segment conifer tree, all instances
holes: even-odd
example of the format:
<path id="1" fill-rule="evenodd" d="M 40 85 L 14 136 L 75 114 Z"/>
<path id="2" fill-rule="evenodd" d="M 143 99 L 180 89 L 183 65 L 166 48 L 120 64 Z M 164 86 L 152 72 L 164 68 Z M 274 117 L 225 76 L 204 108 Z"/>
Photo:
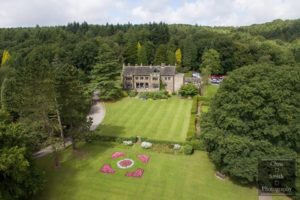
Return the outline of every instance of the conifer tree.
<path id="1" fill-rule="evenodd" d="M 167 49 L 166 45 L 159 45 L 159 46 L 156 51 L 154 60 L 154 64 L 159 65 L 163 63 L 166 63 L 167 61 L 167 53 L 166 55 Z"/>
<path id="2" fill-rule="evenodd" d="M 146 64 L 144 65 L 148 64 L 147 57 L 147 55 L 145 47 L 140 44 L 140 42 L 138 42 L 137 45 L 137 60 L 138 64 Z"/>
<path id="3" fill-rule="evenodd" d="M 107 44 L 103 44 L 101 48 L 100 49 L 97 63 L 92 68 L 90 77 L 91 79 L 89 86 L 89 89 L 91 93 L 95 91 L 99 90 L 100 94 L 99 97 L 103 100 L 111 100 L 119 98 L 121 95 L 121 90 L 120 85 L 117 80 L 117 79 L 120 75 L 120 64 L 119 64 L 115 54 Z"/>
<path id="4" fill-rule="evenodd" d="M 79 80 L 79 70 L 73 66 L 68 64 L 55 64 L 56 69 L 56 94 L 57 108 L 58 121 L 65 127 L 69 127 L 68 134 L 72 140 L 72 145 L 73 149 L 76 149 L 76 141 L 82 138 L 87 126 L 86 118 L 89 108 L 89 100 L 88 96 L 84 93 L 84 89 L 83 85 Z"/>
<path id="5" fill-rule="evenodd" d="M 197 48 L 194 42 L 191 38 L 188 38 L 184 41 L 183 46 L 183 58 L 182 63 L 185 70 L 194 69 L 195 69 L 196 66 L 198 69 L 197 62 Z"/>

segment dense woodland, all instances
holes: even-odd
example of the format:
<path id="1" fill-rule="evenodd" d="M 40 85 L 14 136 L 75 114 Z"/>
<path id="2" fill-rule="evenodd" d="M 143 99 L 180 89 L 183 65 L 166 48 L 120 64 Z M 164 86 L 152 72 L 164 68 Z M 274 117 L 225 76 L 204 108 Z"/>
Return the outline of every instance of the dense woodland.
<path id="1" fill-rule="evenodd" d="M 152 23 L 140 25 L 127 24 L 123 25 L 90 25 L 86 23 L 70 23 L 66 26 L 25 28 L 0 29 L 0 58 L 1 62 L 0 75 L 1 92 L 0 133 L 0 199 L 27 199 L 38 191 L 42 185 L 43 180 L 41 174 L 34 166 L 32 159 L 32 152 L 50 143 L 56 151 L 58 142 L 63 142 L 65 137 L 70 137 L 73 141 L 73 148 L 76 149 L 76 141 L 82 139 L 89 126 L 85 119 L 90 107 L 92 92 L 100 89 L 100 98 L 104 100 L 118 99 L 124 95 L 119 81 L 122 63 L 129 64 L 149 64 L 158 65 L 162 63 L 176 65 L 178 72 L 199 71 L 205 72 L 208 66 L 211 74 L 227 74 L 236 69 L 243 67 L 243 71 L 238 71 L 235 76 L 224 84 L 212 105 L 216 112 L 208 115 L 206 127 L 210 129 L 218 123 L 216 116 L 233 114 L 229 109 L 228 113 L 219 109 L 224 93 L 234 90 L 235 84 L 248 84 L 241 74 L 251 74 L 251 69 L 258 70 L 261 78 L 263 72 L 259 70 L 261 66 L 269 66 L 272 70 L 261 67 L 267 74 L 269 82 L 264 86 L 269 87 L 274 73 L 275 81 L 278 86 L 283 83 L 275 80 L 295 80 L 289 82 L 288 92 L 298 94 L 282 104 L 295 106 L 287 108 L 295 118 L 290 121 L 288 116 L 283 116 L 276 121 L 285 120 L 282 126 L 286 132 L 293 130 L 297 135 L 274 135 L 271 128 L 268 133 L 266 142 L 261 141 L 253 144 L 252 148 L 270 149 L 279 155 L 286 153 L 294 157 L 299 150 L 299 125 L 293 120 L 299 118 L 299 86 L 300 38 L 300 20 L 291 20 L 287 21 L 277 20 L 269 23 L 244 27 L 208 27 L 176 24 Z M 247 143 L 251 142 L 249 138 L 239 138 L 238 134 L 242 130 L 245 124 L 237 122 L 233 115 L 234 128 L 225 123 L 212 133 L 208 130 L 205 138 L 208 144 L 208 149 L 214 162 L 220 166 L 224 166 L 223 172 L 233 176 L 244 182 L 253 182 L 255 178 L 253 159 L 243 163 L 233 172 L 229 170 L 231 165 L 236 165 L 237 161 L 222 157 L 222 152 L 218 151 L 219 145 L 231 148 L 231 145 L 220 144 L 217 138 L 230 129 L 233 134 L 228 138 L 229 142 L 238 140 L 234 145 L 241 144 L 238 148 L 243 149 Z M 259 131 L 250 134 L 257 139 L 263 139 Z M 59 168 L 59 159 L 55 152 L 55 165 Z M 235 158 L 239 157 L 240 153 L 226 154 Z M 244 173 L 243 169 L 251 166 L 250 173 Z M 274 149 L 273 145 L 281 145 L 282 149 Z M 281 65 L 289 65 L 279 71 Z M 252 111 L 248 111 L 243 117 L 250 115 Z M 294 76 L 288 72 L 295 70 Z M 275 95 L 276 88 L 270 92 Z M 294 122 L 295 128 L 289 126 Z M 288 75 L 280 77 L 280 73 Z M 230 88 L 227 92 L 226 87 Z"/>

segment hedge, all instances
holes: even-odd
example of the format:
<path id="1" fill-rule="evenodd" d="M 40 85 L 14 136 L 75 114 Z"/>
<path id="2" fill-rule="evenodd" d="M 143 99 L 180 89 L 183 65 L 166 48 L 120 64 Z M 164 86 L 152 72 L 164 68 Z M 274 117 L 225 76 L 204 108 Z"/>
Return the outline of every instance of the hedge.
<path id="1" fill-rule="evenodd" d="M 89 142 L 95 141 L 112 142 L 116 142 L 121 143 L 125 140 L 129 140 L 133 142 L 134 143 L 136 143 L 138 138 L 137 137 L 137 136 L 126 137 L 114 136 L 110 136 L 95 134 L 92 133 L 87 136 L 86 137 L 86 141 Z M 186 142 L 173 141 L 157 140 L 153 139 L 149 139 L 145 137 L 141 137 L 141 141 L 145 141 L 150 142 L 156 144 L 177 144 L 184 145 L 185 143 Z"/>
<path id="2" fill-rule="evenodd" d="M 159 140 L 153 139 L 149 139 L 145 141 L 147 141 L 155 144 L 172 144 L 173 145 L 174 144 L 178 144 L 183 145 L 186 143 L 184 142 L 173 141 Z"/>
<path id="3" fill-rule="evenodd" d="M 186 144 L 188 144 L 192 146 L 194 150 L 197 150 L 206 151 L 205 145 L 203 140 L 199 139 L 201 140 L 197 139 L 193 139 L 193 140 L 187 142 Z"/>
<path id="4" fill-rule="evenodd" d="M 154 99 L 152 100 L 161 99 L 166 99 L 170 97 L 167 91 L 158 91 L 156 92 L 143 92 L 139 93 L 139 97 L 145 99 Z"/>
<path id="5" fill-rule="evenodd" d="M 193 101 L 192 105 L 191 112 L 190 120 L 188 129 L 187 134 L 186 140 L 188 141 L 194 138 L 195 138 L 196 134 L 196 117 L 198 106 L 198 98 L 196 95 L 194 98 L 193 96 Z"/>
<path id="6" fill-rule="evenodd" d="M 210 102 L 211 98 L 210 98 L 206 96 L 198 96 L 198 101 L 205 102 Z"/>
<path id="7" fill-rule="evenodd" d="M 95 141 L 112 142 L 116 142 L 121 143 L 126 140 L 129 141 L 129 140 L 133 142 L 134 143 L 138 142 L 137 141 L 137 137 L 135 136 L 127 137 L 111 136 L 101 135 L 90 133 L 92 134 L 87 135 L 86 137 L 86 141 L 89 142 Z"/>

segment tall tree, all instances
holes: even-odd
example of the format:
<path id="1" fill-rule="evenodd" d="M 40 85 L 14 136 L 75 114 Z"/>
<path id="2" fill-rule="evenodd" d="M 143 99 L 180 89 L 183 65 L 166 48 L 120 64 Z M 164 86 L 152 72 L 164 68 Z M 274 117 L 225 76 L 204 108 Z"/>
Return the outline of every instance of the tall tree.
<path id="1" fill-rule="evenodd" d="M 234 71 L 225 79 L 211 103 L 211 108 L 207 114 L 203 116 L 202 131 L 202 135 L 208 151 L 212 160 L 220 171 L 233 177 L 243 183 L 252 183 L 257 181 L 257 165 L 259 159 L 279 158 L 295 158 L 300 149 L 300 128 L 299 124 L 300 116 L 300 67 L 286 66 L 276 66 L 264 64 L 250 66 L 246 66 Z"/>
<path id="2" fill-rule="evenodd" d="M 211 71 L 212 74 L 222 74 L 223 72 L 223 70 L 221 66 L 219 53 L 215 50 L 214 49 L 210 49 L 205 51 L 202 57 L 202 62 L 201 67 L 204 68 L 209 67 Z"/>
<path id="3" fill-rule="evenodd" d="M 197 48 L 194 42 L 190 36 L 189 38 L 185 39 L 183 43 L 183 58 L 182 63 L 185 70 L 195 69 L 196 66 L 197 68 Z"/>
<path id="4" fill-rule="evenodd" d="M 167 50 L 167 46 L 165 45 L 159 45 L 159 46 L 156 51 L 154 60 L 154 64 L 159 65 L 163 63 L 166 63 L 167 61 L 167 53 L 166 55 Z"/>
<path id="5" fill-rule="evenodd" d="M 181 66 L 182 68 L 182 53 L 180 48 L 179 48 L 175 51 L 175 55 L 176 65 L 177 71 L 182 71 Z"/>
<path id="6" fill-rule="evenodd" d="M 79 79 L 79 70 L 73 66 L 68 64 L 60 64 L 54 63 L 57 70 L 56 73 L 56 90 L 57 112 L 58 120 L 63 127 L 68 127 L 67 131 L 72 140 L 72 145 L 73 149 L 76 149 L 76 141 L 83 138 L 87 125 L 86 118 L 89 108 L 89 104 L 90 102 L 88 97 L 84 91 L 83 85 Z"/>
<path id="7" fill-rule="evenodd" d="M 28 135 L 24 130 L 19 124 L 13 124 L 10 120 L 8 114 L 0 110 L 0 177 L 0 198 L 6 200 L 10 200 L 31 199 L 33 195 L 37 193 L 43 186 L 43 183 L 41 173 L 36 167 L 32 157 L 31 145 Z"/>
<path id="8" fill-rule="evenodd" d="M 16 69 L 14 73 L 7 83 L 2 92 L 2 97 L 5 101 L 8 110 L 12 110 L 18 114 L 20 123 L 27 124 L 33 132 L 38 130 L 40 132 L 44 133 L 51 143 L 55 153 L 55 165 L 58 166 L 59 164 L 58 158 L 56 153 L 58 141 L 56 135 L 59 126 L 58 125 L 56 109 L 57 107 L 55 85 L 55 73 L 54 69 L 50 63 L 54 56 L 53 48 L 42 46 L 32 50 L 21 63 L 13 62 L 14 68 Z M 17 94 L 16 96 L 10 97 L 6 96 L 12 94 Z"/>
<path id="9" fill-rule="evenodd" d="M 160 22 L 162 23 L 156 24 L 158 23 L 149 24 L 150 35 L 149 36 L 150 41 L 151 41 L 156 45 L 162 44 L 166 44 L 169 40 L 170 36 L 169 32 L 169 28 L 167 24 Z"/>
<path id="10" fill-rule="evenodd" d="M 132 38 L 126 43 L 125 47 L 124 56 L 125 63 L 136 64 L 137 62 L 137 49 L 136 44 L 137 44 L 135 40 Z"/>
<path id="11" fill-rule="evenodd" d="M 138 42 L 137 45 L 137 60 L 138 64 L 142 64 L 146 65 L 148 64 L 147 55 L 145 47 L 140 44 L 140 42 Z"/>
<path id="12" fill-rule="evenodd" d="M 98 47 L 97 42 L 92 40 L 87 40 L 89 41 L 81 41 L 78 43 L 77 43 L 75 48 L 72 54 L 71 55 L 72 64 L 77 67 L 81 69 L 86 72 L 89 72 L 94 64 L 96 63 L 96 59 L 98 51 Z"/>
<path id="13" fill-rule="evenodd" d="M 182 62 L 182 53 L 180 48 L 178 48 L 175 52 L 176 64 L 179 66 L 181 66 Z"/>
<path id="14" fill-rule="evenodd" d="M 206 67 L 201 68 L 201 80 L 200 89 L 201 95 L 205 95 L 205 90 L 209 84 L 209 80 L 211 75 L 211 68 L 208 66 Z"/>
<path id="15" fill-rule="evenodd" d="M 174 65 L 176 61 L 175 56 L 173 49 L 168 49 L 166 55 L 167 53 L 167 64 Z"/>
<path id="16" fill-rule="evenodd" d="M 9 52 L 7 51 L 9 50 L 4 50 L 2 57 L 1 66 L 2 66 L 9 60 L 11 56 Z"/>
<path id="17" fill-rule="evenodd" d="M 114 53 L 111 49 L 107 44 L 103 44 L 100 49 L 99 54 L 97 58 L 97 63 L 92 67 L 90 78 L 91 76 L 91 81 L 89 87 L 89 88 L 91 92 L 99 90 L 100 91 L 100 95 L 99 95 L 102 100 L 111 100 L 119 98 L 121 95 L 121 89 L 118 81 L 117 80 L 120 75 L 120 65 Z"/>

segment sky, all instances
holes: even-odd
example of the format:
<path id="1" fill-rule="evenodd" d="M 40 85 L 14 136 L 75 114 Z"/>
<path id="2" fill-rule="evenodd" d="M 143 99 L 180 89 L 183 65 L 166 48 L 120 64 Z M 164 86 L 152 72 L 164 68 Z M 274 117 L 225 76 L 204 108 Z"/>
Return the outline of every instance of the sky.
<path id="1" fill-rule="evenodd" d="M 240 26 L 267 22 L 276 19 L 295 19 L 300 18 L 300 0 L 139 0 L 45 0 L 0 0 L 0 27 L 24 27 L 40 25 L 40 26 L 65 25 L 69 22 L 86 22 L 90 24 L 106 24 L 104 23 L 122 24 L 130 22 L 134 24 L 153 22 L 165 22 L 171 24 L 178 23 L 214 26 Z"/>

